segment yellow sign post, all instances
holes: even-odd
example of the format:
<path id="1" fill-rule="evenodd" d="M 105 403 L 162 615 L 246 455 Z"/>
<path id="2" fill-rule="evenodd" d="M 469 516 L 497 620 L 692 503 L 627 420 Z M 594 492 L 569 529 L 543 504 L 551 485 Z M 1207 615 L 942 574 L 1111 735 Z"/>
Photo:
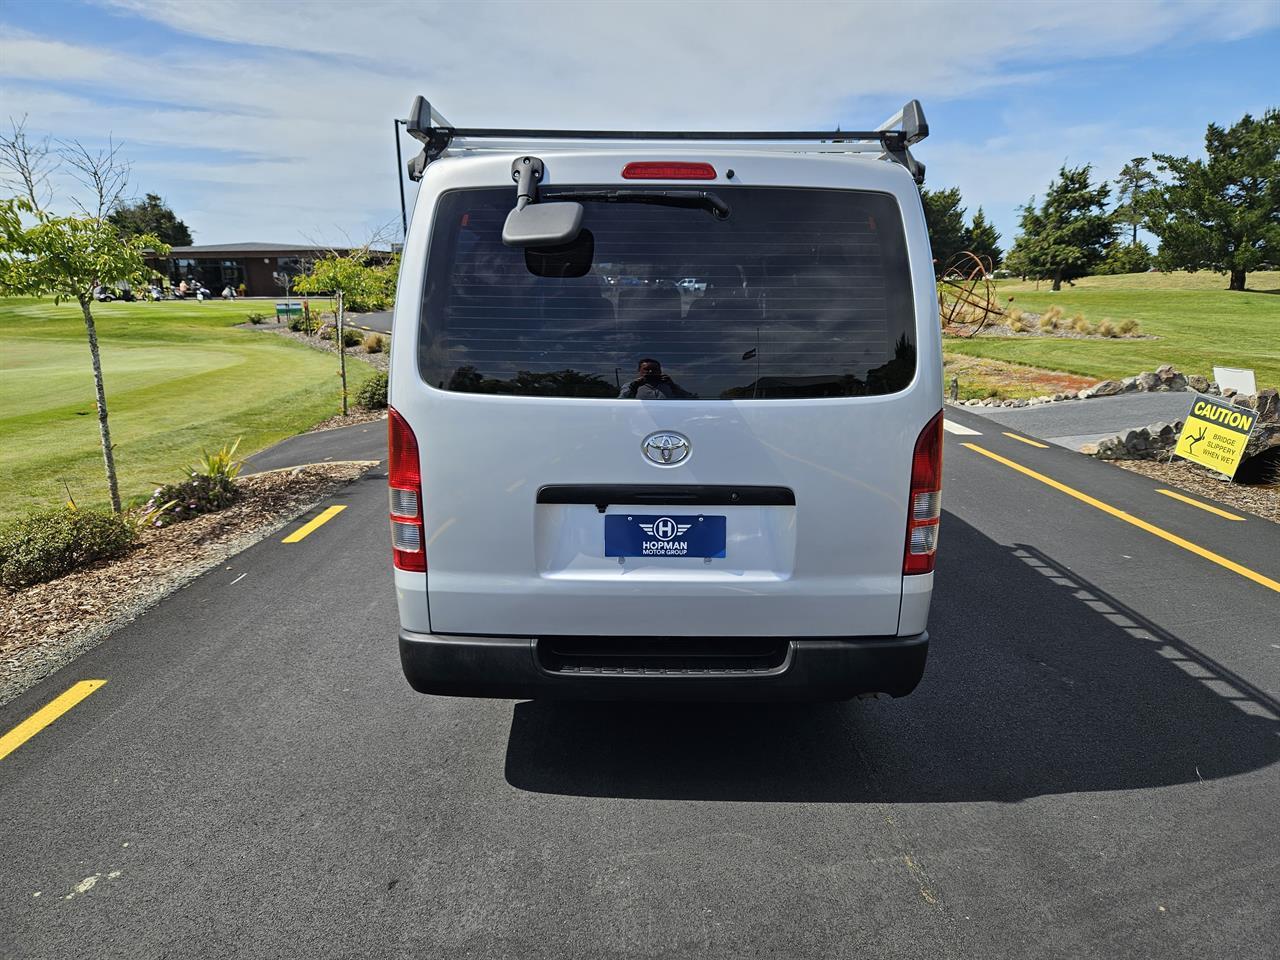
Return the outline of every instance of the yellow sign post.
<path id="1" fill-rule="evenodd" d="M 1257 412 L 1237 407 L 1214 397 L 1197 395 L 1185 422 L 1175 448 L 1175 454 L 1233 478 L 1238 467 L 1257 418 Z"/>

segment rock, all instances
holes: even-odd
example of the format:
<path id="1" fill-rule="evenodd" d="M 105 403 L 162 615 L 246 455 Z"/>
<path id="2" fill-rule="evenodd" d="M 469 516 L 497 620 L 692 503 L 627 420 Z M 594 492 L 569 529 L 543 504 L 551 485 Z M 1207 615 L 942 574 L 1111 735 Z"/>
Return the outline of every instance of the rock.
<path id="1" fill-rule="evenodd" d="M 1121 383 L 1111 380 L 1106 380 L 1088 389 L 1087 393 L 1089 397 L 1110 396 L 1118 394 L 1124 391 L 1124 387 Z"/>
<path id="2" fill-rule="evenodd" d="M 1075 395 L 1077 399 L 1087 399 L 1096 395 L 1094 392 L 1095 388 L 1091 387 L 1092 388 L 1085 388 L 1077 391 Z"/>
<path id="3" fill-rule="evenodd" d="M 1168 364 L 1165 364 L 1158 367 L 1155 371 L 1155 375 L 1162 380 L 1168 379 L 1175 375 L 1177 372 L 1173 366 Z"/>
<path id="4" fill-rule="evenodd" d="M 1280 392 L 1275 388 L 1269 388 L 1259 392 L 1255 399 L 1255 408 L 1258 413 L 1260 421 L 1265 422 L 1280 421 Z"/>
<path id="5" fill-rule="evenodd" d="M 1216 381 L 1209 381 L 1207 392 L 1211 395 L 1220 396 L 1221 394 L 1221 389 Z"/>
<path id="6" fill-rule="evenodd" d="M 1185 378 L 1187 384 L 1191 389 L 1201 393 L 1208 392 L 1210 385 L 1210 381 L 1206 377 L 1199 375 L 1191 375 Z"/>
<path id="7" fill-rule="evenodd" d="M 1156 388 L 1160 381 L 1156 374 L 1151 372 L 1142 372 L 1135 378 L 1136 382 L 1135 389 L 1139 391 L 1147 392 L 1152 391 Z"/>
<path id="8" fill-rule="evenodd" d="M 1130 392 L 1136 389 L 1137 383 L 1137 377 L 1126 377 L 1121 382 L 1121 392 Z"/>

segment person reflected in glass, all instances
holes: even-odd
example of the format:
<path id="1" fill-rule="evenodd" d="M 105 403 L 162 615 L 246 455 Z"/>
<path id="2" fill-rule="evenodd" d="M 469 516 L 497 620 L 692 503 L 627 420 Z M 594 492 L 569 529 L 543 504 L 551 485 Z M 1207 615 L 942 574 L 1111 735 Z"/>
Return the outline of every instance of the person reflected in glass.
<path id="1" fill-rule="evenodd" d="M 619 399 L 643 399 L 647 400 L 666 399 L 695 399 L 696 395 L 685 390 L 675 383 L 670 376 L 663 373 L 660 362 L 652 358 L 642 358 L 638 364 L 639 376 L 624 386 L 619 395 Z"/>

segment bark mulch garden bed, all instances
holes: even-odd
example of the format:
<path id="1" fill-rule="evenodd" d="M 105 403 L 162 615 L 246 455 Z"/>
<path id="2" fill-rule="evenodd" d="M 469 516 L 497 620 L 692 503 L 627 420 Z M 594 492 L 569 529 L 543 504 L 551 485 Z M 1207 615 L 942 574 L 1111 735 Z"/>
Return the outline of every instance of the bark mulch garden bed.
<path id="1" fill-rule="evenodd" d="M 229 508 L 165 527 L 144 529 L 137 546 L 128 555 L 8 594 L 0 590 L 0 704 L 6 703 L 87 650 L 179 588 L 239 552 L 270 535 L 376 465 L 374 461 L 346 461 L 307 465 L 242 477 L 237 481 L 242 497 Z"/>
<path id="2" fill-rule="evenodd" d="M 1231 507 L 1280 524 L 1280 486 L 1256 486 L 1225 482 L 1219 475 L 1190 462 L 1179 460 L 1168 462 L 1144 460 L 1115 460 L 1110 462 L 1117 466 L 1213 501 L 1226 507 Z"/>

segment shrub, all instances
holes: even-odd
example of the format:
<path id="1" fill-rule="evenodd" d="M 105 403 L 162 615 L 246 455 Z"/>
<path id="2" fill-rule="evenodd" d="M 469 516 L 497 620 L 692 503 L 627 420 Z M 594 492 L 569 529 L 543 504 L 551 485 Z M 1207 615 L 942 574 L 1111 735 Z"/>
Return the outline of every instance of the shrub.
<path id="1" fill-rule="evenodd" d="M 363 338 L 361 332 L 344 326 L 343 333 L 343 343 L 345 347 L 350 348 L 358 346 L 362 343 Z"/>
<path id="2" fill-rule="evenodd" d="M 371 354 L 384 352 L 386 344 L 384 337 L 376 333 L 367 335 L 363 340 L 363 346 L 365 351 Z"/>
<path id="3" fill-rule="evenodd" d="M 331 341 L 335 341 L 335 328 L 331 325 L 326 324 L 321 326 L 318 335 L 321 340 Z"/>
<path id="4" fill-rule="evenodd" d="M 79 568 L 126 554 L 136 540 L 135 529 L 124 516 L 106 511 L 83 509 L 58 508 L 29 514 L 0 528 L 0 586 L 11 591 L 57 578 Z"/>
<path id="5" fill-rule="evenodd" d="M 1050 317 L 1055 323 L 1063 317 L 1064 313 L 1061 307 L 1054 305 L 1045 311 L 1044 316 Z"/>
<path id="6" fill-rule="evenodd" d="M 1139 323 L 1135 320 L 1131 318 L 1127 318 L 1118 324 L 1117 329 L 1121 336 L 1125 336 L 1136 335 L 1139 331 Z"/>
<path id="7" fill-rule="evenodd" d="M 188 477 L 177 483 L 159 486 L 143 508 L 151 526 L 161 527 L 230 506 L 241 495 L 236 481 L 244 462 L 235 458 L 238 440 L 229 447 L 225 445 L 215 453 L 204 452 L 199 462 L 188 469 Z"/>
<path id="8" fill-rule="evenodd" d="M 247 321 L 252 324 L 257 325 L 263 323 L 269 319 L 268 315 L 258 312 L 252 312 L 247 317 Z"/>
<path id="9" fill-rule="evenodd" d="M 1009 324 L 1010 330 L 1015 333 L 1022 333 L 1028 329 L 1022 320 L 1012 320 Z"/>
<path id="10" fill-rule="evenodd" d="M 309 332 L 306 325 L 304 318 L 299 316 L 290 316 L 287 322 L 288 329 L 293 332 Z"/>
<path id="11" fill-rule="evenodd" d="M 1090 324 L 1083 316 L 1077 315 L 1072 322 L 1072 327 L 1077 333 L 1086 334 L 1090 333 L 1092 329 Z"/>
<path id="12" fill-rule="evenodd" d="M 1098 325 L 1096 331 L 1098 335 L 1110 338 L 1118 336 L 1117 330 L 1114 324 L 1108 319 L 1103 319 Z"/>
<path id="13" fill-rule="evenodd" d="M 1052 331 L 1055 327 L 1056 322 L 1054 318 L 1047 313 L 1041 315 L 1039 319 L 1039 326 L 1042 331 Z"/>
<path id="14" fill-rule="evenodd" d="M 1023 321 L 1024 313 L 1020 308 L 1014 307 L 1006 311 L 1006 316 L 1009 322 Z"/>
<path id="15" fill-rule="evenodd" d="M 386 372 L 378 371 L 361 385 L 356 394 L 355 401 L 358 406 L 368 409 L 385 409 L 388 405 L 387 393 L 388 389 L 388 376 Z"/>

